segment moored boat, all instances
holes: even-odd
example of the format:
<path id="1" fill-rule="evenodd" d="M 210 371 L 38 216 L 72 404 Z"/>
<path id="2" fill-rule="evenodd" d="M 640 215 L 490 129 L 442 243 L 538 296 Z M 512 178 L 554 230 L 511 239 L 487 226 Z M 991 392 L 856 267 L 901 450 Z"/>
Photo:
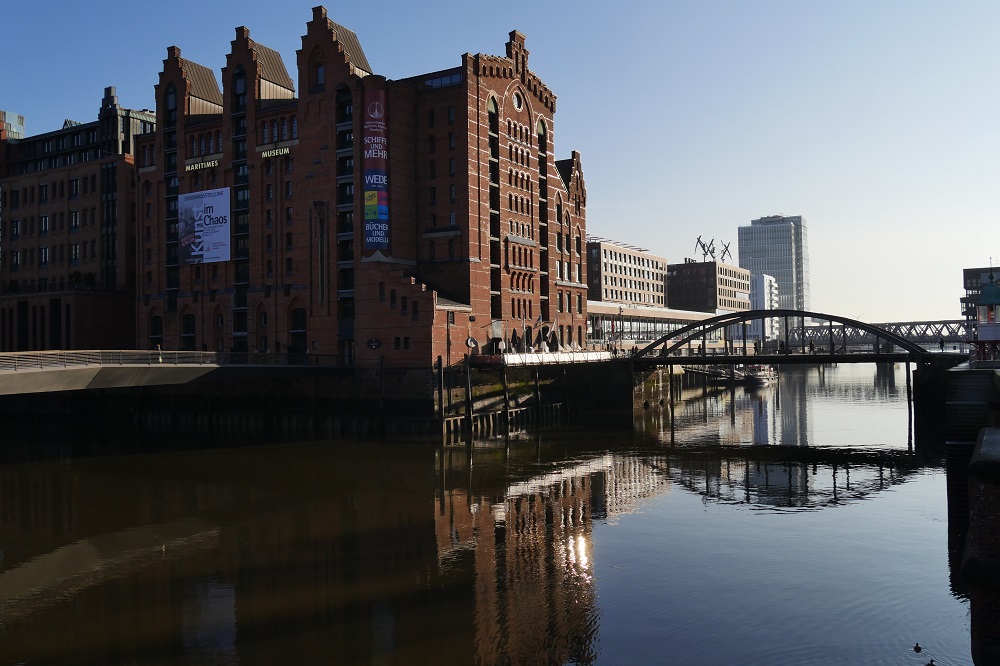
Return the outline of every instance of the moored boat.
<path id="1" fill-rule="evenodd" d="M 772 366 L 764 364 L 757 364 L 747 366 L 744 371 L 745 380 L 747 384 L 761 386 L 777 380 L 778 376 L 777 372 Z"/>

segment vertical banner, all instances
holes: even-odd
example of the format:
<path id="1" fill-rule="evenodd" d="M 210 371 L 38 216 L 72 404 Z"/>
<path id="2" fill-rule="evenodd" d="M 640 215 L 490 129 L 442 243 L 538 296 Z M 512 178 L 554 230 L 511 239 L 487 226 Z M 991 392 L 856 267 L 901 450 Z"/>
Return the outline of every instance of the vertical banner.
<path id="1" fill-rule="evenodd" d="M 365 91 L 363 129 L 363 153 L 365 250 L 389 250 L 390 244 L 388 173 L 388 134 L 386 121 L 385 92 L 383 88 L 366 87 Z"/>
<path id="2" fill-rule="evenodd" d="M 229 261 L 231 240 L 230 225 L 230 188 L 217 189 L 183 194 L 178 196 L 178 232 L 180 264 L 196 264 Z"/>

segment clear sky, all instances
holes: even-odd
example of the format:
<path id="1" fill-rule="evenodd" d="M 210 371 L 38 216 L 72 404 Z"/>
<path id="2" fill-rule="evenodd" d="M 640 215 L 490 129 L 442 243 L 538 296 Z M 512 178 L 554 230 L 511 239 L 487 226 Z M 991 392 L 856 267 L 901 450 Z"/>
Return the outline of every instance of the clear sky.
<path id="1" fill-rule="evenodd" d="M 458 65 L 462 52 L 502 54 L 509 30 L 525 33 L 530 67 L 558 95 L 554 140 L 558 159 L 580 150 L 588 192 L 588 233 L 644 247 L 674 263 L 695 256 L 696 237 L 729 243 L 736 257 L 737 227 L 770 214 L 804 215 L 810 234 L 812 309 L 876 322 L 960 318 L 961 268 L 1000 262 L 998 185 L 1000 181 L 1000 2 L 907 0 L 724 0 L 512 3 L 390 0 L 378 3 L 328 1 L 329 18 L 355 31 L 374 70 L 392 80 Z M 183 56 L 220 72 L 237 26 L 247 26 L 253 39 L 279 51 L 294 79 L 297 50 L 315 2 L 245 0 L 239 3 L 181 0 L 165 3 L 51 1 L 7 3 L 0 17 L 0 109 L 25 115 L 29 136 L 58 129 L 64 119 L 95 120 L 105 86 L 114 85 L 124 107 L 153 108 L 153 87 L 169 45 L 180 46 Z"/>

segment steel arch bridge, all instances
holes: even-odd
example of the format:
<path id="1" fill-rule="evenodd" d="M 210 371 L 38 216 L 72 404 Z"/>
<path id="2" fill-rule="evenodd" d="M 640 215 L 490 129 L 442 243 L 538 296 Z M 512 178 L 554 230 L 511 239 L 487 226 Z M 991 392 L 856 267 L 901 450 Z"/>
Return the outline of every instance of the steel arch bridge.
<path id="1" fill-rule="evenodd" d="M 872 351 L 879 351 L 886 347 L 898 347 L 908 356 L 919 357 L 928 353 L 927 349 L 897 332 L 876 325 L 837 315 L 792 309 L 775 309 L 771 310 L 755 310 L 727 313 L 689 324 L 662 336 L 644 347 L 635 354 L 638 359 L 651 359 L 658 356 L 671 356 L 694 341 L 704 341 L 712 333 L 721 329 L 726 337 L 735 325 L 744 329 L 744 335 L 735 335 L 726 339 L 726 346 L 737 353 L 737 345 L 742 346 L 742 357 L 747 355 L 747 340 L 744 327 L 747 323 L 758 320 L 777 319 L 784 323 L 782 331 L 783 354 L 790 353 L 795 346 L 805 347 L 810 344 L 822 355 L 848 355 L 852 349 L 873 340 Z M 790 327 L 790 320 L 803 321 L 807 318 L 827 322 L 822 326 L 805 326 L 797 322 Z M 791 336 L 797 330 L 798 336 Z"/>

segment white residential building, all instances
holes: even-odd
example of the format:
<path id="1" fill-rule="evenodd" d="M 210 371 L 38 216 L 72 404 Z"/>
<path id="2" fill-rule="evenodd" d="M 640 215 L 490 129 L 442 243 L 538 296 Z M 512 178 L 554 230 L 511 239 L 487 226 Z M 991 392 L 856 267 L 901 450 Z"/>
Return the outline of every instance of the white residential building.
<path id="1" fill-rule="evenodd" d="M 756 310 L 773 310 L 780 307 L 779 288 L 774 277 L 766 274 L 755 274 L 751 276 L 750 291 L 751 309 Z M 750 338 L 756 340 L 769 341 L 778 340 L 780 333 L 779 323 L 777 318 L 754 320 L 750 325 L 748 334 Z"/>

